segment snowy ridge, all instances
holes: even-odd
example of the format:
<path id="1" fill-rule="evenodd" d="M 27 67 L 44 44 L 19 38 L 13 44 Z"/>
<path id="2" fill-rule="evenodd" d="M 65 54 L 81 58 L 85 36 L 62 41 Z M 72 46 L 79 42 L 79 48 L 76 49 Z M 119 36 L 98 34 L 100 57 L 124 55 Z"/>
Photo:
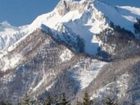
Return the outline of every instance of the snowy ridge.
<path id="1" fill-rule="evenodd" d="M 85 52 L 91 55 L 95 55 L 102 42 L 96 39 L 96 34 L 98 34 L 109 27 L 110 22 L 112 22 L 116 25 L 118 25 L 121 27 L 134 33 L 134 29 L 133 25 L 135 21 L 136 23 L 136 18 L 140 18 L 140 8 L 136 6 L 136 3 L 133 8 L 130 4 L 130 6 L 123 5 L 125 6 L 119 5 L 120 4 L 130 3 L 133 1 L 129 0 L 125 1 L 127 2 L 120 2 L 122 1 L 116 2 L 119 4 L 112 3 L 111 0 L 110 1 L 100 0 L 61 0 L 54 10 L 52 12 L 38 16 L 31 24 L 23 28 L 9 28 L 11 29 L 6 28 L 6 30 L 0 32 L 1 38 L 0 42 L 1 42 L 0 50 L 1 49 L 6 48 L 18 40 L 23 36 L 25 35 L 29 35 L 34 31 L 39 28 L 42 29 L 42 25 L 43 25 L 50 28 L 50 29 L 55 30 L 54 34 L 59 33 L 65 32 L 66 27 L 67 28 L 84 40 L 85 44 Z"/>
<path id="2" fill-rule="evenodd" d="M 65 43 L 68 47 L 75 51 L 80 52 L 84 52 L 90 55 L 96 55 L 98 52 L 99 47 L 101 47 L 104 43 L 96 37 L 98 33 L 99 34 L 106 29 L 111 28 L 109 24 L 113 21 L 113 24 L 118 25 L 121 27 L 134 33 L 134 29 L 133 25 L 135 21 L 136 23 L 136 18 L 140 18 L 140 8 L 136 7 L 128 6 L 112 5 L 102 0 L 70 0 L 61 0 L 57 6 L 52 12 L 38 16 L 31 24 L 19 27 L 15 27 L 6 22 L 1 23 L 0 26 L 0 59 L 1 59 L 10 52 L 17 48 L 17 46 L 19 46 L 21 42 L 27 39 L 30 35 L 32 33 L 38 29 L 40 29 L 44 31 L 49 35 L 50 35 L 56 40 L 59 42 Z M 16 58 L 12 58 L 16 60 L 12 64 L 10 60 L 6 64 L 13 68 L 17 65 L 18 61 L 18 59 Z M 28 49 L 31 50 L 33 44 L 29 45 L 24 49 L 21 51 L 28 52 L 27 48 Z M 70 58 L 71 54 L 67 55 L 65 54 L 61 56 L 66 56 Z M 9 59 L 5 57 L 4 57 L 5 62 Z M 106 49 L 111 51 L 113 49 Z M 103 50 L 106 48 L 102 48 Z"/>
<path id="3" fill-rule="evenodd" d="M 97 48 L 98 50 L 99 44 L 97 43 L 93 43 L 95 42 L 91 40 L 93 36 L 94 35 L 99 33 L 103 30 L 107 28 L 108 26 L 106 23 L 105 19 L 103 17 L 102 13 L 100 12 L 91 4 L 91 6 L 88 10 L 87 7 L 89 5 L 82 4 L 86 2 L 82 2 L 74 1 L 76 2 L 67 1 L 69 6 L 74 5 L 76 5 L 74 9 L 74 6 L 73 9 L 65 12 L 65 7 L 64 10 L 61 10 L 61 7 L 58 6 L 54 11 L 48 14 L 45 14 L 40 16 L 35 20 L 33 22 L 30 27 L 31 27 L 32 30 L 32 27 L 36 29 L 37 28 L 41 26 L 41 24 L 42 24 L 50 28 L 59 32 L 63 32 L 65 31 L 65 27 L 69 28 L 71 31 L 75 33 L 83 39 L 85 43 L 85 52 L 86 52 L 92 55 L 97 53 Z M 60 13 L 60 9 L 62 13 L 63 11 L 66 13 L 62 14 Z M 78 6 L 81 7 L 81 8 L 76 7 Z M 63 4 L 59 5 L 62 6 L 63 6 Z M 37 26 L 38 27 L 33 27 L 33 26 Z M 54 21 L 53 23 L 52 25 L 52 21 Z M 88 4 L 88 2 L 85 3 Z M 84 12 L 79 12 L 82 11 Z M 60 25 L 63 24 L 65 25 Z"/>
<path id="4" fill-rule="evenodd" d="M 30 27 L 36 28 L 35 29 L 41 26 L 41 24 L 42 24 L 54 30 L 56 30 L 56 32 L 61 32 L 59 33 L 65 32 L 66 27 L 79 36 L 84 40 L 85 44 L 85 52 L 91 55 L 93 55 L 97 53 L 97 50 L 100 46 L 102 42 L 96 39 L 96 34 L 98 34 L 104 30 L 111 27 L 109 27 L 110 22 L 112 22 L 116 25 L 118 25 L 121 27 L 134 33 L 134 29 L 133 25 L 135 21 L 136 23 L 136 18 L 140 17 L 140 16 L 139 12 L 140 8 L 136 7 L 137 8 L 131 7 L 124 7 L 120 6 L 116 7 L 112 5 L 106 4 L 104 1 L 102 2 L 98 0 L 93 0 L 95 1 L 89 0 L 88 1 L 82 0 L 66 0 L 65 2 L 62 0 L 61 0 L 59 4 L 53 11 L 47 14 L 42 15 L 38 17 L 38 18 L 34 20 Z M 127 10 L 128 12 L 126 13 L 125 11 Z M 53 20 L 53 25 L 52 23 Z M 117 20 L 116 18 L 117 16 Z"/>
<path id="5" fill-rule="evenodd" d="M 15 43 L 24 36 L 28 34 L 29 34 L 28 25 L 17 27 L 11 25 L 7 22 L 4 22 L 0 24 L 0 49 L 1 53 L 4 49 L 6 52 L 8 48 Z"/>

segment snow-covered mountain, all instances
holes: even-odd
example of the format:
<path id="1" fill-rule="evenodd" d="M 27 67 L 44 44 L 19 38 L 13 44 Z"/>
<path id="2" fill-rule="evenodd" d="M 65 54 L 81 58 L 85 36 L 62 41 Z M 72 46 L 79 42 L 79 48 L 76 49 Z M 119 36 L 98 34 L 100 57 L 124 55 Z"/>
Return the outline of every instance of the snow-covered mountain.
<path id="1" fill-rule="evenodd" d="M 111 21 L 114 25 L 117 25 L 133 33 L 137 36 L 135 33 L 134 24 L 137 20 L 135 19 L 140 18 L 140 10 L 138 6 L 137 8 L 137 2 L 140 2 L 138 1 L 134 2 L 134 6 L 130 6 L 133 4 L 131 0 L 123 1 L 118 2 L 120 1 L 111 0 L 114 2 L 103 0 L 79 0 L 81 1 L 73 0 L 61 0 L 57 6 L 52 12 L 38 16 L 31 24 L 26 26 L 20 27 L 17 30 L 15 27 L 11 27 L 7 26 L 6 30 L 4 30 L 0 33 L 2 37 L 1 40 L 2 38 L 1 44 L 3 40 L 5 42 L 3 46 L 7 46 L 12 42 L 7 41 L 11 39 L 15 40 L 12 37 L 17 35 L 16 39 L 20 39 L 22 35 L 21 34 L 25 35 L 28 34 L 28 35 L 34 31 L 39 28 L 42 29 L 42 25 L 43 25 L 49 28 L 54 31 L 55 31 L 55 35 L 56 34 L 66 33 L 67 30 L 72 31 L 68 33 L 74 33 L 79 36 L 84 40 L 85 44 L 85 52 L 89 54 L 93 55 L 97 53 L 97 50 L 101 45 L 103 43 L 96 39 L 96 35 L 105 30 L 106 29 L 111 28 L 110 25 Z M 13 35 L 9 35 L 8 32 L 11 34 Z M 129 6 L 130 2 L 132 4 Z M 20 34 L 19 36 L 18 34 L 19 32 Z M 122 5 L 125 4 L 126 2 L 126 5 Z"/>
<path id="2" fill-rule="evenodd" d="M 39 16 L 30 24 L 18 27 L 12 26 L 7 22 L 0 23 L 0 95 L 0 100 L 5 100 L 13 101 L 16 105 L 27 92 L 29 96 L 40 97 L 47 96 L 48 93 L 55 95 L 59 94 L 63 92 L 67 92 L 67 96 L 73 103 L 75 102 L 74 98 L 76 97 L 80 100 L 84 90 L 88 89 L 92 100 L 93 99 L 97 98 L 99 103 L 102 100 L 105 94 L 112 95 L 118 99 L 121 103 L 130 102 L 140 103 L 140 94 L 136 94 L 139 90 L 139 75 L 138 68 L 139 64 L 140 42 L 139 40 L 140 36 L 140 28 L 138 20 L 140 19 L 140 0 L 124 0 L 126 1 L 118 0 L 60 0 L 57 6 L 50 12 Z M 137 74 L 135 76 L 134 67 Z M 127 91 L 130 91 L 128 96 Z"/>

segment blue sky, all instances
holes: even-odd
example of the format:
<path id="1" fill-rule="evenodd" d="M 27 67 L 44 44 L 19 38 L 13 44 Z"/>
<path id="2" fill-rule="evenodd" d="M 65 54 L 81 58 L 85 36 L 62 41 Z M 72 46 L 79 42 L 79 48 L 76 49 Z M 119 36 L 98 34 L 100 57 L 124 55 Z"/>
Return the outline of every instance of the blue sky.
<path id="1" fill-rule="evenodd" d="M 4 21 L 8 21 L 11 24 L 16 26 L 20 26 L 22 25 L 31 23 L 38 15 L 51 11 L 57 4 L 59 0 L 0 0 L 0 22 Z"/>

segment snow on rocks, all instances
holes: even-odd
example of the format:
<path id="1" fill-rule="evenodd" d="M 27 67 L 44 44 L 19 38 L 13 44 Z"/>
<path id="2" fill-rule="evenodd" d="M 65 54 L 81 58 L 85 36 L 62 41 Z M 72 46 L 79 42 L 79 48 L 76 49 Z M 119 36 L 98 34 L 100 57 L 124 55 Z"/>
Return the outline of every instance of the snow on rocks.
<path id="1" fill-rule="evenodd" d="M 72 77 L 76 79 L 78 81 L 79 81 L 81 89 L 83 89 L 87 87 L 96 77 L 100 71 L 102 67 L 106 64 L 108 63 L 92 59 L 86 58 L 88 59 L 84 59 L 77 63 L 74 67 L 70 69 L 73 73 Z"/>
<path id="2" fill-rule="evenodd" d="M 72 52 L 68 49 L 64 50 L 60 56 L 60 58 L 62 61 L 63 62 L 68 61 L 74 56 Z"/>

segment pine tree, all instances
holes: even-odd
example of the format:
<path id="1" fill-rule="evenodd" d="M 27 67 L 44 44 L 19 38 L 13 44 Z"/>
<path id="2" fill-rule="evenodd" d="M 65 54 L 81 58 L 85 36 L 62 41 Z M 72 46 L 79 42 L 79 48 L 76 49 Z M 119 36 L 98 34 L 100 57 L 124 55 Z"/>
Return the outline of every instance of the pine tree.
<path id="1" fill-rule="evenodd" d="M 52 104 L 52 100 L 50 95 L 49 94 L 45 102 L 45 105 L 51 105 Z"/>
<path id="2" fill-rule="evenodd" d="M 65 94 L 63 92 L 62 97 L 62 99 L 60 103 L 57 104 L 59 105 L 69 105 L 69 103 L 66 98 Z"/>
<path id="3" fill-rule="evenodd" d="M 29 96 L 27 95 L 26 94 L 22 101 L 19 105 L 31 105 L 31 104 L 30 101 L 31 103 Z"/>
<path id="4" fill-rule="evenodd" d="M 13 105 L 8 102 L 6 102 L 2 101 L 1 103 L 0 101 L 0 105 Z"/>
<path id="5" fill-rule="evenodd" d="M 107 98 L 105 102 L 105 105 L 118 105 L 118 104 L 114 102 L 111 98 Z"/>
<path id="6" fill-rule="evenodd" d="M 67 102 L 65 94 L 63 92 L 62 99 L 61 105 L 67 105 L 68 102 Z"/>
<path id="7" fill-rule="evenodd" d="M 85 92 L 83 100 L 83 105 L 90 105 L 90 98 L 87 92 Z"/>
<path id="8" fill-rule="evenodd" d="M 77 101 L 76 105 L 82 105 L 82 103 L 77 100 Z"/>
<path id="9" fill-rule="evenodd" d="M 135 31 L 136 33 L 140 33 L 140 19 L 137 18 L 137 22 L 135 23 L 134 24 Z"/>

